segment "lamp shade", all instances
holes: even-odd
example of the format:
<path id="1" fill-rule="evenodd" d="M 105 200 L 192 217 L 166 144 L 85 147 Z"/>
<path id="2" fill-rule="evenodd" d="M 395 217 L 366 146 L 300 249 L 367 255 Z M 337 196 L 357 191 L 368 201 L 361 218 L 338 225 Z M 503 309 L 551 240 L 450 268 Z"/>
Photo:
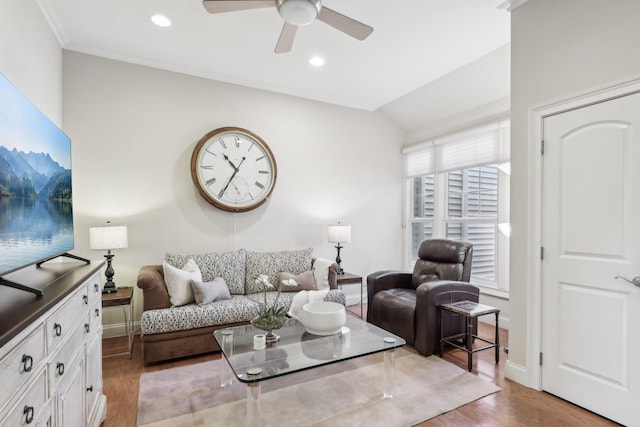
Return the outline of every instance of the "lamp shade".
<path id="1" fill-rule="evenodd" d="M 105 250 L 127 248 L 128 246 L 127 226 L 101 226 L 99 227 L 91 227 L 89 231 L 90 236 L 90 248 L 94 250 Z"/>
<path id="2" fill-rule="evenodd" d="M 332 225 L 328 226 L 328 241 L 331 243 L 349 243 L 351 240 L 351 225 L 343 225 L 337 224 L 339 225 Z"/>

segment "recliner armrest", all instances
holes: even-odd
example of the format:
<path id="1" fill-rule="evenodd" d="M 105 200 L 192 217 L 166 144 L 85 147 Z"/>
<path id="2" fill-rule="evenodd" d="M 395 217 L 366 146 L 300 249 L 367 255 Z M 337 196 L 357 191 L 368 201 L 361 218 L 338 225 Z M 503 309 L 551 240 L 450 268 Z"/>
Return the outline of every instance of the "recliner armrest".
<path id="1" fill-rule="evenodd" d="M 460 281 L 450 281 L 443 280 L 437 281 L 426 282 L 416 287 L 416 335 L 415 346 L 420 354 L 429 355 L 436 351 L 439 347 L 438 312 L 438 305 L 448 303 L 466 300 L 477 302 L 479 301 L 479 288 L 471 283 Z M 456 325 L 444 324 L 443 331 L 445 336 L 460 332 L 456 330 Z"/>
<path id="2" fill-rule="evenodd" d="M 376 293 L 383 290 L 398 288 L 403 288 L 412 289 L 412 274 L 408 272 L 392 270 L 385 270 L 372 273 L 367 276 L 367 297 L 368 307 L 372 307 L 373 298 Z M 369 320 L 369 315 L 370 311 L 368 309 L 367 320 Z"/>
<path id="3" fill-rule="evenodd" d="M 143 311 L 161 308 L 168 308 L 171 306 L 170 299 L 166 284 L 164 278 L 162 265 L 148 265 L 140 268 L 137 278 L 137 287 L 143 290 Z"/>

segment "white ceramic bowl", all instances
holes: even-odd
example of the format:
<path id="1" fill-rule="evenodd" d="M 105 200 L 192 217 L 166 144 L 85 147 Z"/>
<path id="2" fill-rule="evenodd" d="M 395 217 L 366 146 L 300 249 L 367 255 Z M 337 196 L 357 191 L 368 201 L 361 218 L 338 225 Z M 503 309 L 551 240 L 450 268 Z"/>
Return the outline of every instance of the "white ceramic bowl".
<path id="1" fill-rule="evenodd" d="M 301 317 L 301 321 L 304 326 L 306 331 L 311 334 L 324 336 L 329 335 L 333 335 L 339 332 L 346 322 L 346 316 L 345 307 L 341 304 L 333 302 L 315 302 L 308 303 L 303 306 Z"/>

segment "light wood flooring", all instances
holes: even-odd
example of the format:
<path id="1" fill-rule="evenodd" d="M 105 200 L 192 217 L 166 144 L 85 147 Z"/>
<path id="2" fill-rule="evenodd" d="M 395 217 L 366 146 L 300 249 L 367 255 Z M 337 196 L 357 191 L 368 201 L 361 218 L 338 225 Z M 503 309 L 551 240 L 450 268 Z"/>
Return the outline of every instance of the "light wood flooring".
<path id="1" fill-rule="evenodd" d="M 500 364 L 495 365 L 493 349 L 474 354 L 473 372 L 482 378 L 500 386 L 503 390 L 420 424 L 420 426 L 560 426 L 564 427 L 581 426 L 613 426 L 617 424 L 549 394 L 533 390 L 504 378 L 504 367 L 508 354 L 500 349 Z M 212 354 L 147 366 L 143 364 L 139 337 L 136 337 L 132 359 L 128 360 L 127 354 L 103 358 L 104 393 L 107 397 L 107 415 L 103 427 L 136 427 L 136 419 L 139 379 L 141 374 L 220 358 L 220 354 Z M 103 355 L 108 355 L 126 352 L 127 342 L 126 337 L 103 339 Z M 465 369 L 467 365 L 466 353 L 456 349 L 445 352 L 444 359 Z M 493 337 L 493 328 L 481 323 L 480 336 Z M 508 343 L 508 331 L 501 330 L 501 343 Z M 349 309 L 359 314 L 359 306 L 350 306 Z M 417 397 L 416 404 L 428 404 Z"/>

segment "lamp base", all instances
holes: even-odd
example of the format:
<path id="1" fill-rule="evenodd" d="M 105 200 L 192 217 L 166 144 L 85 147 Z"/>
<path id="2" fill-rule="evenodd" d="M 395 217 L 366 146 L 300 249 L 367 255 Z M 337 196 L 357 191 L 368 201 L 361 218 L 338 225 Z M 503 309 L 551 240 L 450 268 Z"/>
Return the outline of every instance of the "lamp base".
<path id="1" fill-rule="evenodd" d="M 337 250 L 337 255 L 335 260 L 338 267 L 338 269 L 337 274 L 340 275 L 344 274 L 344 271 L 341 266 L 341 262 L 340 251 L 343 247 L 338 243 L 335 247 Z"/>
<path id="2" fill-rule="evenodd" d="M 116 287 L 114 282 L 110 281 L 108 281 L 104 286 L 102 292 L 104 294 L 108 294 L 117 292 L 117 287 Z"/>
<path id="3" fill-rule="evenodd" d="M 115 282 L 113 282 L 114 271 L 112 265 L 112 260 L 114 256 L 109 249 L 107 256 L 106 254 L 104 256 L 107 260 L 107 266 L 105 272 L 106 281 L 102 293 L 106 294 L 118 292 L 116 287 Z"/>

